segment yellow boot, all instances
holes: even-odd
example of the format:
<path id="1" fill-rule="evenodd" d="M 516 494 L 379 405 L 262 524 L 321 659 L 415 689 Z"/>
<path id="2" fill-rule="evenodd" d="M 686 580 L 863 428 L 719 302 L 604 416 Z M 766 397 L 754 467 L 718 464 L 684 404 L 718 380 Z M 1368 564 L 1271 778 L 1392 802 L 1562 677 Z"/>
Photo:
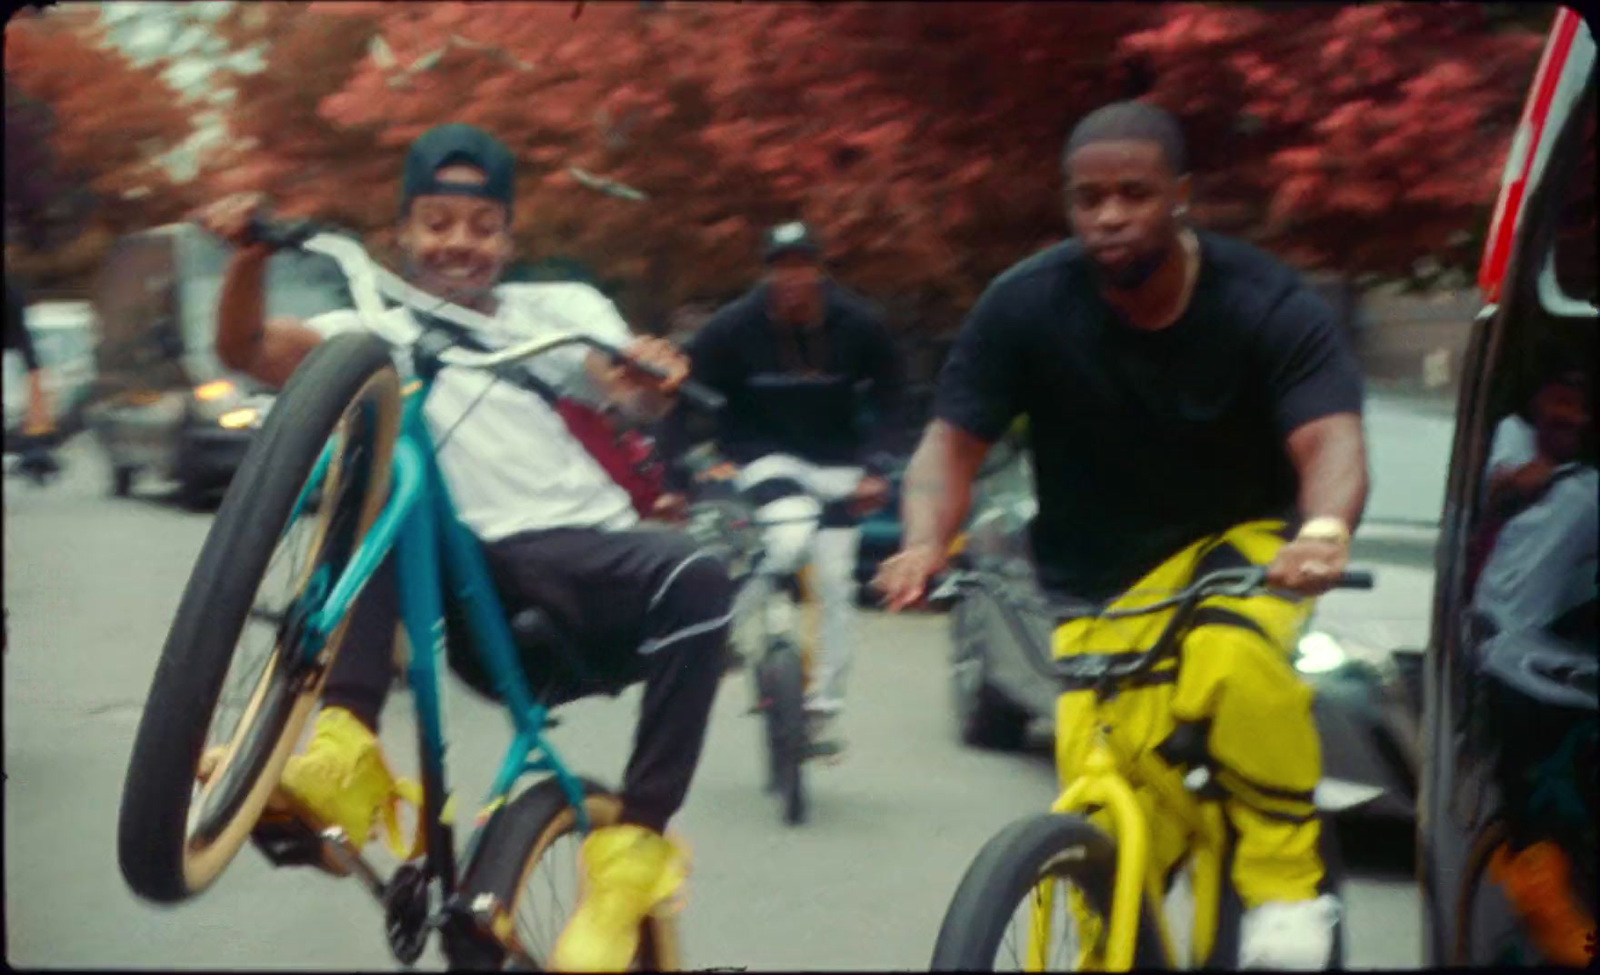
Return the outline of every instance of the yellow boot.
<path id="1" fill-rule="evenodd" d="M 366 845 L 382 815 L 393 853 L 402 860 L 412 859 L 422 852 L 421 830 L 407 849 L 401 835 L 397 807 L 401 799 L 420 807 L 422 800 L 419 784 L 395 777 L 385 761 L 376 735 L 348 710 L 330 706 L 319 713 L 311 743 L 304 754 L 292 757 L 286 764 L 280 788 L 301 815 L 317 827 L 339 826 L 358 852 Z"/>
<path id="2" fill-rule="evenodd" d="M 411 860 L 423 852 L 423 833 L 420 822 L 409 847 L 403 840 L 397 805 L 403 800 L 420 809 L 423 800 L 419 783 L 395 777 L 385 762 L 376 736 L 349 711 L 331 706 L 320 711 L 307 752 L 288 760 L 279 784 L 267 802 L 264 816 L 295 816 L 317 830 L 333 826 L 340 827 L 358 852 L 364 848 L 381 817 L 387 830 L 390 849 L 401 860 Z M 216 746 L 203 754 L 197 770 L 197 780 L 208 783 L 226 749 Z M 347 873 L 337 862 L 325 862 L 322 868 L 341 877 Z"/>
<path id="3" fill-rule="evenodd" d="M 583 892 L 577 909 L 556 944 L 551 961 L 551 970 L 573 972 L 620 972 L 632 965 L 639 948 L 641 926 L 655 909 L 679 891 L 687 878 L 687 857 L 671 840 L 646 828 L 634 825 L 619 825 L 595 830 L 584 842 L 581 852 Z"/>

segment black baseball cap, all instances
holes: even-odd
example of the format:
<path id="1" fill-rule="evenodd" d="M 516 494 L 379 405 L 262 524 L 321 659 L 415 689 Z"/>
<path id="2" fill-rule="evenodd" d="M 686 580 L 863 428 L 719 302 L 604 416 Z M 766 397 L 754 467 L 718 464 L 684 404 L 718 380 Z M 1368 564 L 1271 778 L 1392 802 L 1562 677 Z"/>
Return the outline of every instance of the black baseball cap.
<path id="1" fill-rule="evenodd" d="M 483 130 L 469 124 L 451 123 L 430 129 L 415 140 L 408 151 L 404 168 L 402 188 L 402 211 L 419 195 L 449 195 L 472 196 L 499 201 L 510 209 L 513 200 L 516 160 L 504 143 Z M 454 164 L 469 164 L 483 171 L 486 178 L 482 184 L 440 181 L 437 177 L 439 169 Z"/>
<path id="2" fill-rule="evenodd" d="M 822 250 L 820 243 L 811 228 L 803 222 L 793 221 L 770 228 L 764 235 L 763 261 L 769 264 L 789 254 L 804 254 L 813 258 L 820 258 Z"/>

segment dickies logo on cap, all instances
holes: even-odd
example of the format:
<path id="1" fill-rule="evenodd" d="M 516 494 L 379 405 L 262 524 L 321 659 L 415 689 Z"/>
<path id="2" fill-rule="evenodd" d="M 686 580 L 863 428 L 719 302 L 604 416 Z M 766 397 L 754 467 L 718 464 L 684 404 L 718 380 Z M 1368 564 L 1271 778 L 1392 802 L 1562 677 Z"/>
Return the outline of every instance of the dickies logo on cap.
<path id="1" fill-rule="evenodd" d="M 821 247 L 810 227 L 802 221 L 792 221 L 776 226 L 766 233 L 763 259 L 769 263 L 788 254 L 804 254 L 814 257 L 820 256 Z"/>

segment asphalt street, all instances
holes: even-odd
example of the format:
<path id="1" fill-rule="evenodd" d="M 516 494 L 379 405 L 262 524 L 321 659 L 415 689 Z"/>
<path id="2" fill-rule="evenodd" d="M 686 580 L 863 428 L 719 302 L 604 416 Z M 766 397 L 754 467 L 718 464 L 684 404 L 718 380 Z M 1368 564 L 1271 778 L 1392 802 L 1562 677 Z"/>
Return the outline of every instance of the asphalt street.
<path id="1" fill-rule="evenodd" d="M 4 596 L 10 634 L 4 661 L 6 960 L 23 968 L 367 969 L 392 967 L 377 906 L 358 885 L 302 870 L 274 870 L 248 846 L 212 891 L 179 908 L 157 908 L 137 900 L 120 879 L 114 849 L 117 810 L 132 737 L 167 628 L 211 517 L 179 510 L 154 493 L 119 502 L 108 497 L 108 473 L 87 438 L 65 450 L 65 479 L 43 490 L 7 477 L 4 504 Z M 742 677 L 731 677 L 720 696 L 700 772 L 677 827 L 693 844 L 694 870 L 682 932 L 688 966 L 760 969 L 926 969 L 943 911 L 962 873 L 983 842 L 1012 819 L 1045 808 L 1053 796 L 1053 773 L 1047 753 L 1007 755 L 966 750 L 954 737 L 947 688 L 945 620 L 936 616 L 894 617 L 867 612 L 844 728 L 851 745 L 844 763 L 812 772 L 812 819 L 799 829 L 782 826 L 775 803 L 762 793 L 758 725 L 743 713 L 748 698 Z M 1363 827 L 1348 831 L 1347 847 L 1359 874 L 1347 887 L 1350 967 L 1416 967 L 1421 960 L 1418 903 L 1407 845 Z M 572 766 L 614 783 L 627 756 L 637 690 L 568 707 L 554 738 Z M 509 738 L 504 715 L 452 680 L 449 716 L 452 766 L 458 787 L 476 806 Z M 387 710 L 383 738 L 398 770 L 416 768 L 408 698 L 401 693 Z M 432 951 L 418 967 L 443 967 Z"/>

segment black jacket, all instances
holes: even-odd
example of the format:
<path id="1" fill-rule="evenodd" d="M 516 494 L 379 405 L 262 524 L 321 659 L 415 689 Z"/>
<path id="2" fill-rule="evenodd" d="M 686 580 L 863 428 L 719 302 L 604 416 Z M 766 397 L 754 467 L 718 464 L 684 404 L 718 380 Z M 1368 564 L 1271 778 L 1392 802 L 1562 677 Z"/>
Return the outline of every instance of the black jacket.
<path id="1" fill-rule="evenodd" d="M 775 324 L 770 317 L 767 285 L 759 285 L 716 313 L 684 347 L 692 362 L 692 378 L 722 393 L 728 402 L 713 424 L 720 454 L 739 464 L 773 453 L 788 453 L 817 464 L 862 466 L 879 473 L 891 462 L 889 451 L 900 422 L 901 377 L 891 336 L 881 313 L 865 299 L 831 281 L 825 284 L 825 315 L 816 329 L 796 329 Z M 662 448 L 669 461 L 675 461 L 694 441 L 686 408 L 680 407 L 663 430 Z M 673 463 L 675 488 L 685 484 L 686 474 Z"/>

